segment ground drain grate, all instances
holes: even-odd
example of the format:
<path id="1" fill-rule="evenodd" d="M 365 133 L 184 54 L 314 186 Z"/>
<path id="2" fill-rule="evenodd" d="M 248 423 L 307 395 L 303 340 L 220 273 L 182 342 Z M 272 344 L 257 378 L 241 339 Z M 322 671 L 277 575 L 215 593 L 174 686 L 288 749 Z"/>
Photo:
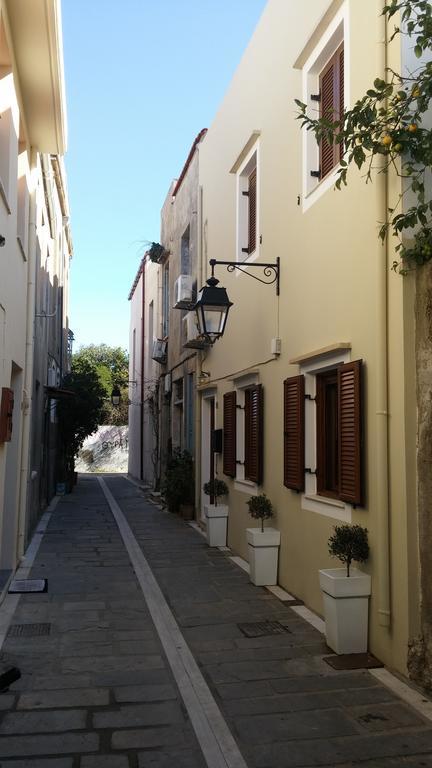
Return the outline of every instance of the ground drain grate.
<path id="1" fill-rule="evenodd" d="M 267 621 L 252 623 L 243 623 L 237 625 L 241 631 L 246 637 L 251 638 L 289 633 L 291 631 L 277 621 L 271 621 Z"/>
<path id="2" fill-rule="evenodd" d="M 43 578 L 41 579 L 16 579 L 11 582 L 8 592 L 13 594 L 30 593 L 42 593 L 47 592 L 48 588 L 48 583 L 47 579 Z"/>
<path id="3" fill-rule="evenodd" d="M 371 654 L 367 653 L 359 653 L 357 654 L 345 654 L 323 657 L 323 660 L 333 668 L 337 670 L 373 669 L 383 667 L 383 664 Z"/>
<path id="4" fill-rule="evenodd" d="M 27 638 L 30 637 L 46 636 L 50 635 L 51 627 L 51 623 L 33 623 L 31 624 L 18 624 L 10 626 L 7 635 L 9 637 Z"/>

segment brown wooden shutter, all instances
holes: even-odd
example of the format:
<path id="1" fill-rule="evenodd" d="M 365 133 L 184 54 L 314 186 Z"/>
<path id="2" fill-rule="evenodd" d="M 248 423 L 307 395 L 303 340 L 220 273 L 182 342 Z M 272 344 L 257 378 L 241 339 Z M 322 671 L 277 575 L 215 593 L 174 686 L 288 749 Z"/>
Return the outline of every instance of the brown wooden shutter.
<path id="1" fill-rule="evenodd" d="M 320 77 L 320 87 L 321 103 L 320 118 L 326 117 L 330 120 L 334 120 L 335 74 L 334 56 L 323 71 Z M 320 143 L 320 177 L 323 178 L 331 171 L 334 166 L 334 147 L 324 136 Z"/>
<path id="2" fill-rule="evenodd" d="M 249 176 L 248 185 L 248 193 L 249 195 L 248 200 L 249 204 L 248 211 L 248 252 L 251 253 L 256 250 L 256 242 L 257 234 L 256 229 L 257 207 L 257 173 L 255 168 Z"/>
<path id="3" fill-rule="evenodd" d="M 14 394 L 12 389 L 4 387 L 1 393 L 0 416 L 0 443 L 8 442 L 11 441 L 12 435 L 12 422 L 14 403 Z"/>
<path id="4" fill-rule="evenodd" d="M 339 119 L 342 119 L 344 111 L 344 51 L 343 47 L 338 51 L 339 61 Z M 339 152 L 339 161 L 343 159 L 344 149 L 343 143 L 338 144 Z"/>
<path id="5" fill-rule="evenodd" d="M 326 117 L 331 121 L 338 120 L 344 111 L 344 50 L 342 45 L 332 57 L 323 70 L 320 76 L 320 118 Z M 343 155 L 343 144 L 330 144 L 324 136 L 320 143 L 320 178 L 324 178 L 339 162 Z"/>
<path id="6" fill-rule="evenodd" d="M 224 426 L 223 441 L 223 473 L 232 477 L 236 477 L 236 392 L 232 391 L 224 394 L 224 405 L 223 422 Z"/>
<path id="7" fill-rule="evenodd" d="M 284 485 L 289 488 L 298 491 L 304 490 L 305 460 L 305 390 L 304 375 L 288 378 L 284 382 Z"/>
<path id="8" fill-rule="evenodd" d="M 260 384 L 245 390 L 245 478 L 253 482 L 261 484 L 263 479 L 263 389 Z"/>
<path id="9" fill-rule="evenodd" d="M 338 367 L 339 436 L 339 454 L 340 488 L 339 498 L 346 502 L 357 505 L 361 505 L 363 501 L 362 452 L 362 360 L 357 360 Z"/>

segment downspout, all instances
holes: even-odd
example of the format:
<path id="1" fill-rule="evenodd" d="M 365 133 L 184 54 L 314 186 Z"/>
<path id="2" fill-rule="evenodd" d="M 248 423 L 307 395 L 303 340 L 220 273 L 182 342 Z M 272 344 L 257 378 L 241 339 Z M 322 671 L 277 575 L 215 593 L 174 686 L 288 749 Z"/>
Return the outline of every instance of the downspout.
<path id="1" fill-rule="evenodd" d="M 389 519 L 389 477 L 388 454 L 388 315 L 388 258 L 389 240 L 387 236 L 384 245 L 378 240 L 376 264 L 377 334 L 376 429 L 377 440 L 376 445 L 377 458 L 376 465 L 377 528 L 378 544 L 377 571 L 378 579 L 378 618 L 380 626 L 391 627 L 390 582 L 390 542 Z M 382 0 L 378 0 L 377 6 L 379 15 L 380 35 L 378 47 L 382 80 L 387 80 L 387 25 L 386 16 L 382 15 L 383 5 Z M 388 187 L 387 174 L 380 172 L 377 176 L 380 205 L 380 221 L 386 221 L 388 208 Z M 383 160 L 381 160 L 381 170 L 383 166 Z"/>
<path id="2" fill-rule="evenodd" d="M 30 437 L 31 427 L 34 347 L 35 301 L 36 289 L 36 190 L 37 154 L 32 147 L 30 158 L 30 176 L 31 182 L 29 212 L 28 269 L 27 278 L 27 306 L 26 329 L 25 371 L 23 398 L 23 415 L 20 471 L 19 512 L 17 538 L 17 554 L 19 559 L 23 556 L 26 543 L 26 523 L 27 511 L 31 494 L 30 455 Z"/>
<path id="3" fill-rule="evenodd" d="M 144 381 L 145 369 L 145 273 L 146 255 L 144 255 L 142 262 L 142 292 L 141 296 L 142 306 L 141 329 L 141 382 L 140 405 L 140 478 L 142 482 L 144 478 L 144 407 L 145 385 Z"/>

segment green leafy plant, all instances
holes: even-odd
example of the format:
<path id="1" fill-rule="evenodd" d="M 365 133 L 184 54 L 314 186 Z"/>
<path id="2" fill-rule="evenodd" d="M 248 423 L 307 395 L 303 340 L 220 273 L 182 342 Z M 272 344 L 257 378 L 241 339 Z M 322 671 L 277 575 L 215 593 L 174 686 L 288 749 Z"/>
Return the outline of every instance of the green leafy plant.
<path id="1" fill-rule="evenodd" d="M 365 562 L 369 556 L 368 530 L 358 525 L 353 525 L 346 524 L 334 527 L 334 534 L 328 539 L 328 549 L 331 556 L 337 558 L 347 566 L 347 576 L 350 577 L 350 567 L 353 560 L 359 562 Z"/>
<path id="2" fill-rule="evenodd" d="M 274 508 L 269 498 L 264 493 L 259 495 L 250 497 L 246 503 L 249 509 L 250 515 L 255 519 L 261 520 L 261 529 L 264 533 L 264 519 L 270 519 L 274 514 Z"/>
<path id="3" fill-rule="evenodd" d="M 159 243 L 151 242 L 150 247 L 147 252 L 151 261 L 159 264 L 161 260 L 167 252 L 165 248 Z"/>
<path id="4" fill-rule="evenodd" d="M 168 462 L 166 471 L 161 485 L 161 489 L 169 510 L 173 512 L 178 512 L 181 504 L 194 504 L 194 478 L 193 461 L 191 453 L 175 448 Z"/>
<path id="5" fill-rule="evenodd" d="M 388 209 L 388 219 L 381 223 L 379 235 L 383 242 L 389 233 L 400 239 L 396 249 L 399 258 L 393 262 L 393 269 L 401 274 L 432 259 L 432 199 L 426 193 L 425 177 L 432 164 L 432 132 L 422 121 L 429 109 L 432 93 L 432 62 L 422 63 L 414 72 L 398 73 L 387 67 L 386 80 L 377 77 L 372 86 L 354 106 L 335 119 L 328 115 L 317 119 L 306 115 L 307 105 L 296 99 L 300 111 L 297 117 L 306 129 L 313 131 L 319 143 L 324 137 L 331 144 L 343 144 L 344 154 L 338 171 L 337 188 L 347 184 L 348 167 L 354 163 L 359 169 L 366 168 L 366 182 L 372 180 L 372 171 L 387 173 L 391 167 L 403 181 L 403 189 L 394 208 Z M 395 27 L 391 39 L 402 33 L 415 40 L 414 54 L 419 58 L 432 52 L 432 5 L 425 0 L 390 0 L 381 13 L 391 19 L 395 14 L 400 13 L 400 26 Z M 405 196 L 414 196 L 415 203 L 403 211 L 403 204 Z M 410 237 L 408 243 L 401 240 L 404 233 Z M 373 163 L 379 158 L 378 167 Z"/>
<path id="6" fill-rule="evenodd" d="M 213 496 L 215 500 L 215 506 L 217 506 L 218 497 L 219 498 L 228 494 L 228 486 L 224 481 L 217 478 L 215 478 L 207 482 L 203 485 L 203 490 L 205 494 L 209 496 Z"/>

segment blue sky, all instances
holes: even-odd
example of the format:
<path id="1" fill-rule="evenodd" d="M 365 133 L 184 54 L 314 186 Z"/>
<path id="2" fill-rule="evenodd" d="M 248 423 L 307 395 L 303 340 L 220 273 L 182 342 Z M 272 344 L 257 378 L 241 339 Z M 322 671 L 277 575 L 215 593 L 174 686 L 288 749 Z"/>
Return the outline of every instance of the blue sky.
<path id="1" fill-rule="evenodd" d="M 159 240 L 160 210 L 172 179 L 179 175 L 194 138 L 201 129 L 210 125 L 267 0 L 121 0 L 62 0 L 63 30 L 69 137 L 66 161 L 74 252 L 71 268 L 71 310 L 70 325 L 75 334 L 75 351 L 82 344 L 101 343 L 128 348 L 129 304 L 127 297 L 147 240 Z"/>

